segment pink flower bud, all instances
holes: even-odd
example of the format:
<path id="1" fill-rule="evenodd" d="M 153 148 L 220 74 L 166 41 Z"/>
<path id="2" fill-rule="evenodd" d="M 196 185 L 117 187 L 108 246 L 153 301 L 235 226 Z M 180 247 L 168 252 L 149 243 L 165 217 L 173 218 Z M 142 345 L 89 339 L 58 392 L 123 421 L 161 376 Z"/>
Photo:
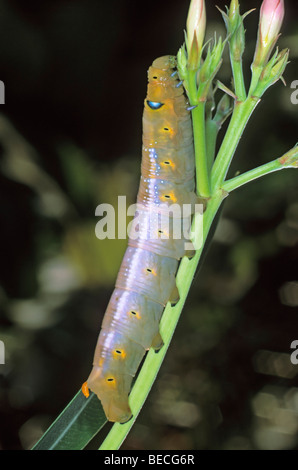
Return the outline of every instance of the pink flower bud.
<path id="1" fill-rule="evenodd" d="M 285 8 L 284 7 L 284 0 L 264 0 L 261 8 L 260 15 L 260 30 L 264 44 L 266 45 L 276 38 L 280 30 L 283 21 Z"/>
<path id="2" fill-rule="evenodd" d="M 273 48 L 278 38 L 281 27 L 283 21 L 285 9 L 284 6 L 284 0 L 264 0 L 261 7 L 260 14 L 259 28 L 257 45 L 255 59 L 255 63 L 262 64 L 266 63 Z"/>
<path id="3" fill-rule="evenodd" d="M 191 0 L 191 3 L 189 9 L 186 28 L 187 30 L 186 42 L 188 52 L 190 52 L 193 42 L 193 41 L 196 36 L 197 46 L 200 52 L 201 51 L 204 40 L 206 25 L 206 17 L 205 0 Z"/>

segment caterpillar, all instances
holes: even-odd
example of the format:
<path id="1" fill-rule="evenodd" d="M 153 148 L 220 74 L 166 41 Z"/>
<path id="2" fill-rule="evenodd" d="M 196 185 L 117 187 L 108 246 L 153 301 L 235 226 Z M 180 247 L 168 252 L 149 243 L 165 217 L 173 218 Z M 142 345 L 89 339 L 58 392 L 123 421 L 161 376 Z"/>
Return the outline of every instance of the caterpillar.
<path id="1" fill-rule="evenodd" d="M 146 351 L 152 347 L 157 351 L 162 347 L 163 341 L 159 331 L 159 323 L 167 301 L 175 304 L 180 300 L 175 278 L 180 258 L 184 256 L 193 257 L 194 251 L 188 236 L 183 233 L 180 238 L 174 236 L 175 227 L 183 225 L 184 219 L 180 211 L 166 212 L 173 206 L 180 208 L 186 204 L 191 207 L 190 214 L 194 212 L 193 208 L 197 200 L 195 192 L 195 171 L 193 137 L 190 111 L 176 69 L 176 60 L 174 56 L 164 56 L 155 60 L 148 71 L 147 95 L 144 102 L 143 125 L 143 142 L 140 185 L 137 197 L 137 210 L 134 218 L 137 237 L 129 234 L 128 245 L 116 280 L 116 284 L 105 314 L 95 350 L 92 370 L 82 389 L 85 396 L 89 397 L 89 389 L 97 395 L 101 402 L 108 420 L 123 423 L 129 420 L 132 415 L 128 400 L 133 378 Z M 186 250 L 186 242 L 190 243 Z"/>

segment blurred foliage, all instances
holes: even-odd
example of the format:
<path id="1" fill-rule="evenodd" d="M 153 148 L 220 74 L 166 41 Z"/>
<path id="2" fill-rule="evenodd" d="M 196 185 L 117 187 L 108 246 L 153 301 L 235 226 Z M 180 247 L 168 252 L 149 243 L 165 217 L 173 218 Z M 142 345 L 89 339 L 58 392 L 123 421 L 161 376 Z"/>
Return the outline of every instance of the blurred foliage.
<path id="1" fill-rule="evenodd" d="M 182 42 L 188 3 L 177 0 L 152 1 L 145 14 L 136 0 L 99 1 L 93 0 L 26 1 L 0 0 L 0 78 L 6 85 L 6 104 L 2 106 L 0 120 L 0 188 L 1 202 L 0 339 L 5 342 L 6 364 L 0 366 L 0 449 L 29 449 L 72 397 L 89 373 L 99 328 L 126 245 L 126 240 L 98 240 L 95 235 L 95 209 L 99 203 L 117 203 L 117 195 L 126 195 L 129 203 L 134 202 L 140 174 L 142 109 L 146 88 L 146 70 L 155 57 L 177 51 Z M 268 177 L 240 189 L 226 201 L 221 221 L 203 267 L 196 279 L 166 359 L 146 404 L 122 449 L 298 449 L 298 368 L 290 362 L 290 343 L 297 338 L 298 312 L 298 196 L 297 173 L 289 170 Z M 291 62 L 285 74 L 287 85 L 278 84 L 266 94 L 241 141 L 231 172 L 242 171 L 279 156 L 296 143 L 297 109 L 290 101 L 291 82 L 297 79 L 297 4 L 288 6 L 280 47 L 291 46 Z M 246 18 L 247 37 L 246 74 L 248 79 L 257 26 L 257 12 Z M 220 12 L 208 2 L 209 35 L 215 30 L 224 34 Z M 229 85 L 230 71 L 228 62 L 221 68 L 220 79 Z M 251 9 L 251 2 L 242 0 L 242 11 Z M 222 9 L 225 2 L 216 2 Z"/>

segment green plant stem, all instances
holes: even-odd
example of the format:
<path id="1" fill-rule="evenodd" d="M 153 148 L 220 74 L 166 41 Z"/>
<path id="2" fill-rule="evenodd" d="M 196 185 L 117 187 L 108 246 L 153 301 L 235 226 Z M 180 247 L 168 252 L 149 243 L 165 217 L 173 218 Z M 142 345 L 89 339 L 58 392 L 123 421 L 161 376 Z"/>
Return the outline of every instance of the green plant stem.
<path id="1" fill-rule="evenodd" d="M 237 60 L 233 58 L 231 53 L 231 63 L 234 81 L 235 94 L 236 94 L 238 102 L 239 101 L 245 101 L 246 97 L 246 92 L 244 80 L 243 71 L 242 61 L 241 59 Z"/>
<path id="2" fill-rule="evenodd" d="M 226 133 L 213 166 L 211 180 L 212 189 L 215 190 L 222 186 L 229 168 L 232 159 L 241 137 L 249 119 L 259 100 L 253 97 L 248 97 L 244 102 L 236 102 L 232 116 Z"/>
<path id="3" fill-rule="evenodd" d="M 274 172 L 284 169 L 286 166 L 281 164 L 279 159 L 277 159 L 246 172 L 229 180 L 225 181 L 223 185 L 222 184 L 222 188 L 229 193 L 242 186 L 261 177 Z"/>
<path id="4" fill-rule="evenodd" d="M 250 88 L 248 94 L 249 96 L 253 95 L 254 92 L 259 83 L 260 77 L 263 70 L 263 67 L 258 65 L 255 65 L 254 62 L 251 66 L 251 70 L 252 72 Z"/>
<path id="5" fill-rule="evenodd" d="M 205 102 L 199 102 L 196 108 L 192 111 L 192 115 L 194 138 L 194 143 L 196 159 L 196 176 L 197 192 L 198 196 L 206 197 L 210 197 L 210 187 L 208 170 L 207 157 L 206 133 L 205 124 Z"/>
<path id="6" fill-rule="evenodd" d="M 196 252 L 195 256 L 190 260 L 185 257 L 182 260 L 177 275 L 177 285 L 180 295 L 180 299 L 176 306 L 172 307 L 168 304 L 163 314 L 160 325 L 160 330 L 164 343 L 162 348 L 157 354 L 151 349 L 148 353 L 141 370 L 133 387 L 130 396 L 130 401 L 133 414 L 133 418 L 128 422 L 124 424 L 115 423 L 108 435 L 102 444 L 99 450 L 118 450 L 134 423 L 146 398 L 149 393 L 158 372 L 163 361 L 181 313 L 199 263 L 207 237 L 213 221 L 222 201 L 226 195 L 223 191 L 218 191 L 209 201 L 205 212 L 202 216 L 198 214 L 195 218 L 200 217 L 202 224 L 202 245 Z"/>
<path id="7" fill-rule="evenodd" d="M 212 166 L 214 161 L 216 145 L 216 142 L 219 129 L 217 122 L 209 118 L 206 121 L 206 143 L 207 161 L 207 165 L 208 173 L 209 177 L 210 177 Z"/>
<path id="8" fill-rule="evenodd" d="M 206 197 L 210 197 L 210 185 L 208 172 L 206 139 L 205 120 L 205 111 L 206 101 L 198 101 L 196 79 L 196 72 L 191 70 L 189 71 L 188 92 L 189 98 L 191 105 L 197 105 L 195 109 L 192 110 L 192 117 L 195 153 L 196 157 L 196 187 L 198 196 Z"/>

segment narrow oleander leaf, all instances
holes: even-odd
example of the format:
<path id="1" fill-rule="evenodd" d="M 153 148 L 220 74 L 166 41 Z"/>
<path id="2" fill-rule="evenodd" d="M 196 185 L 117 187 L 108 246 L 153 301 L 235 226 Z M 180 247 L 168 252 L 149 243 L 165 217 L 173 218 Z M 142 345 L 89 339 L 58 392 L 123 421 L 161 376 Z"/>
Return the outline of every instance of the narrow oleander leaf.
<path id="1" fill-rule="evenodd" d="M 35 445 L 32 450 L 83 450 L 91 440 L 107 422 L 106 417 L 97 396 L 91 393 L 87 400 L 83 395 L 80 390 Z"/>

